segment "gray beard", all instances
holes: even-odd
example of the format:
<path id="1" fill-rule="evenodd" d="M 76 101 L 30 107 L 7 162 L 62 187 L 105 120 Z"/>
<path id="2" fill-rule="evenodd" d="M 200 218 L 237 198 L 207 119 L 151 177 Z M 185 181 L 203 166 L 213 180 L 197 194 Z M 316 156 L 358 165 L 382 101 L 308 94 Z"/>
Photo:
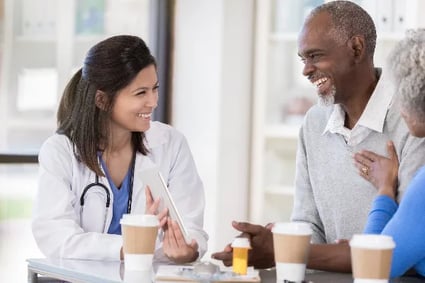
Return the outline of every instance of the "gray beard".
<path id="1" fill-rule="evenodd" d="M 331 92 L 325 95 L 319 94 L 318 105 L 321 106 L 330 106 L 334 104 L 335 102 L 335 96 L 336 92 L 335 87 L 332 87 L 332 88 Z"/>

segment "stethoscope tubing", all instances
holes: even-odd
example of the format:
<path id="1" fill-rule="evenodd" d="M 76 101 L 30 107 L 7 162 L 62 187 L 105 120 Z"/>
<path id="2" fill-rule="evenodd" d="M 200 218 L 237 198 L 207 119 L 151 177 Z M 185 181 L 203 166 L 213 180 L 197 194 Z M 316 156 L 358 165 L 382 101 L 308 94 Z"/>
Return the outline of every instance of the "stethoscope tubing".
<path id="1" fill-rule="evenodd" d="M 105 205 L 106 211 L 109 209 L 111 200 L 111 193 L 107 186 L 99 181 L 99 177 L 96 173 L 95 178 L 95 182 L 93 183 L 88 184 L 83 190 L 80 197 L 80 219 L 82 216 L 82 214 L 85 201 L 85 198 L 89 190 L 95 187 L 99 187 L 103 189 L 105 192 L 106 196 L 106 200 Z M 130 174 L 129 191 L 127 207 L 127 213 L 131 213 L 132 203 L 133 188 L 134 180 L 134 173 L 135 165 L 136 153 L 134 152 L 130 169 Z M 106 215 L 105 217 L 104 223 L 104 227 L 105 229 L 106 221 Z"/>
<path id="2" fill-rule="evenodd" d="M 85 196 L 86 196 L 88 190 L 96 186 L 100 187 L 105 191 L 107 199 L 106 200 L 106 208 L 109 208 L 110 204 L 111 197 L 110 196 L 110 192 L 108 188 L 103 184 L 99 182 L 99 178 L 97 174 L 96 174 L 95 178 L 95 182 L 88 185 L 84 188 L 82 193 L 80 197 L 80 206 L 83 207 L 84 205 Z"/>

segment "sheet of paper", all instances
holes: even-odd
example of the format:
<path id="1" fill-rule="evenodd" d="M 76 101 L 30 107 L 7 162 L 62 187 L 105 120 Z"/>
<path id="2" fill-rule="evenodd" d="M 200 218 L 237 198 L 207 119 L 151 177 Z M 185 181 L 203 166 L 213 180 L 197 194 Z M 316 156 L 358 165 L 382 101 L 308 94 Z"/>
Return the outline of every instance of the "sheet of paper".
<path id="1" fill-rule="evenodd" d="M 199 282 L 199 280 L 195 279 L 192 272 L 193 268 L 192 266 L 174 265 L 162 265 L 158 267 L 155 278 L 156 282 Z M 261 282 L 258 270 L 254 270 L 251 266 L 248 270 L 247 275 L 237 275 L 231 274 L 231 268 L 226 268 L 221 270 L 221 275 L 212 280 L 211 282 Z"/>

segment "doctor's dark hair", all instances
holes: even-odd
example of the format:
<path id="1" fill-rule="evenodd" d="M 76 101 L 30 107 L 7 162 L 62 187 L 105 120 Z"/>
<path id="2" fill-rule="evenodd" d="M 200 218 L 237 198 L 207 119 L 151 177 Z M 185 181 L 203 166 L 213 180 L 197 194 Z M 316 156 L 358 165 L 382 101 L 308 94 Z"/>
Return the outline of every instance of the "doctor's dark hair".
<path id="1" fill-rule="evenodd" d="M 96 44 L 88 51 L 82 67 L 71 79 L 64 90 L 57 113 L 58 133 L 66 135 L 72 142 L 74 146 L 74 153 L 79 160 L 84 163 L 99 176 L 104 176 L 98 162 L 97 152 L 107 148 L 110 135 L 109 126 L 110 117 L 117 93 L 131 82 L 141 70 L 151 65 L 157 65 L 144 41 L 138 37 L 127 35 L 120 35 L 111 37 Z M 149 152 L 144 143 L 145 136 L 143 132 L 132 132 L 132 142 L 134 149 L 145 155 Z M 100 92 L 104 93 L 107 99 L 101 110 L 96 104 L 96 95 Z"/>

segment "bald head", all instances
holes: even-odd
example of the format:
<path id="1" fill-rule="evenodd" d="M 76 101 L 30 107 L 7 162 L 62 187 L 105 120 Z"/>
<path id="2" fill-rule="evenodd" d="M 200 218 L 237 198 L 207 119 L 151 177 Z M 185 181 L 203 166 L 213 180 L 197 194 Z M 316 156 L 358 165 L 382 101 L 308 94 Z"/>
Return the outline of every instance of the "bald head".
<path id="1" fill-rule="evenodd" d="M 331 34 L 335 41 L 342 43 L 355 35 L 359 35 L 364 37 L 366 48 L 366 52 L 369 57 L 373 58 L 376 42 L 376 29 L 372 19 L 367 12 L 355 3 L 347 1 L 332 1 L 317 7 L 310 13 L 305 22 L 307 23 L 320 14 L 327 13 L 330 17 L 331 21 L 331 25 L 328 33 Z"/>

